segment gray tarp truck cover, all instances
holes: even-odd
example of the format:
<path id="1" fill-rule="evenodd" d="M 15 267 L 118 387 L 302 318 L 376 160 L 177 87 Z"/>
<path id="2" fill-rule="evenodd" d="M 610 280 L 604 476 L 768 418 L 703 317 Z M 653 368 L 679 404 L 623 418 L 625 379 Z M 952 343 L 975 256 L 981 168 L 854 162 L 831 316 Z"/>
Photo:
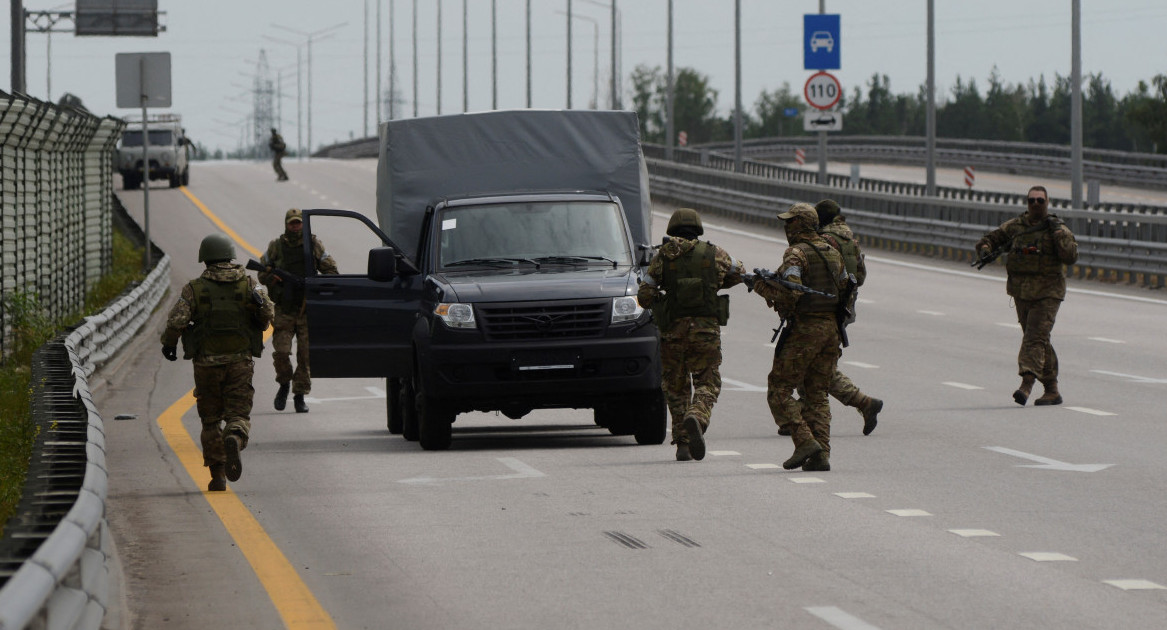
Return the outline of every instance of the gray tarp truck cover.
<path id="1" fill-rule="evenodd" d="M 377 188 L 377 213 L 380 226 L 411 259 L 416 257 L 425 209 L 443 198 L 482 194 L 579 190 L 608 192 L 621 199 L 635 244 L 650 244 L 651 210 L 647 174 L 639 142 L 639 129 L 635 112 L 580 110 L 510 110 L 388 121 L 382 125 Z"/>

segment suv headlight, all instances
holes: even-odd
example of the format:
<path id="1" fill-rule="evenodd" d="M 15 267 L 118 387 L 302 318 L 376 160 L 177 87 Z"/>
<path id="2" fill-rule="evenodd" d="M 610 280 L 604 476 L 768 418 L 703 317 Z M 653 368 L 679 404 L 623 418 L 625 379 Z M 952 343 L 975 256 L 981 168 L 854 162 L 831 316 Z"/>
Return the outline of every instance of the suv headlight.
<path id="1" fill-rule="evenodd" d="M 471 304 L 459 303 L 441 303 L 436 306 L 434 312 L 448 328 L 463 329 L 473 329 L 477 327 L 473 308 Z"/>
<path id="2" fill-rule="evenodd" d="M 643 314 L 644 310 L 639 304 L 636 296 L 615 297 L 612 304 L 612 324 L 637 320 Z"/>

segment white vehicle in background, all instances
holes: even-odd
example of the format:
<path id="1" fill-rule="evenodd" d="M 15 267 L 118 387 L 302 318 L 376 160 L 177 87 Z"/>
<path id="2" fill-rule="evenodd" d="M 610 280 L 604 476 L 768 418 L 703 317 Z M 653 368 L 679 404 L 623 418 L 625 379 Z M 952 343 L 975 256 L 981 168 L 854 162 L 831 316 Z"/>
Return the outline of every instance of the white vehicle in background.
<path id="1" fill-rule="evenodd" d="M 148 160 L 148 180 L 167 179 L 171 188 L 189 184 L 189 149 L 192 143 L 185 135 L 179 114 L 154 114 L 147 118 L 146 148 L 145 153 Z M 140 118 L 135 119 L 127 117 L 127 126 L 123 132 L 116 154 L 117 168 L 123 179 L 123 189 L 128 190 L 138 189 L 143 181 L 143 136 Z"/>

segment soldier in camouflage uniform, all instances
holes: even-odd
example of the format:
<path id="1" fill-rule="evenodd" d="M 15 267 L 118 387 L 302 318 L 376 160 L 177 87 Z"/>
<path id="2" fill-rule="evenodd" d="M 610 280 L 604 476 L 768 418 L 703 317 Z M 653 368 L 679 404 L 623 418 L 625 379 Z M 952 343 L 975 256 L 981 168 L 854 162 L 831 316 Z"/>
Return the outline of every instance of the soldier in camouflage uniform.
<path id="1" fill-rule="evenodd" d="M 776 347 L 772 369 L 768 377 L 767 402 L 776 423 L 781 427 L 789 426 L 796 451 L 782 465 L 788 470 L 800 467 L 809 471 L 830 471 L 830 409 L 828 393 L 841 351 L 841 341 L 836 316 L 837 297 L 846 286 L 846 272 L 842 256 L 818 234 L 818 216 L 813 205 L 798 203 L 777 216 L 786 222 L 785 231 L 789 245 L 777 273 L 782 279 L 826 293 L 833 297 L 809 294 L 758 278 L 753 287 L 784 320 L 785 327 Z M 797 388 L 801 398 L 792 396 Z"/>
<path id="2" fill-rule="evenodd" d="M 866 276 L 866 270 L 863 253 L 854 234 L 841 214 L 838 203 L 830 199 L 824 199 L 814 206 L 819 217 L 820 233 L 826 241 L 838 250 L 842 256 L 848 273 L 856 278 L 857 286 L 863 286 Z M 863 418 L 863 435 L 869 435 L 876 428 L 879 414 L 883 407 L 883 401 L 865 394 L 845 375 L 836 368 L 830 384 L 830 395 L 845 405 L 855 408 Z M 854 314 L 854 302 L 851 307 Z"/>
<path id="3" fill-rule="evenodd" d="M 269 147 L 273 155 L 273 168 L 277 176 L 277 181 L 287 181 L 289 178 L 285 170 L 282 166 L 282 159 L 286 153 L 286 144 L 284 140 L 274 127 L 271 130 L 271 137 L 269 140 Z"/>
<path id="4" fill-rule="evenodd" d="M 260 262 L 269 270 L 258 274 L 259 280 L 269 287 L 276 309 L 272 338 L 273 362 L 279 387 L 274 400 L 274 409 L 281 410 L 285 409 L 290 383 L 296 412 L 305 414 L 309 410 L 304 398 L 311 390 L 308 332 L 305 294 L 302 284 L 286 282 L 271 269 L 279 269 L 299 279 L 306 276 L 308 269 L 304 254 L 302 212 L 294 207 L 285 213 L 285 234 L 271 241 Z M 338 274 L 338 269 L 335 261 L 325 250 L 320 240 L 313 234 L 311 246 L 313 268 L 320 274 Z M 296 364 L 294 371 L 290 360 L 293 338 L 297 341 Z"/>
<path id="5" fill-rule="evenodd" d="M 1036 381 L 1040 381 L 1045 389 L 1043 395 L 1034 401 L 1034 405 L 1056 405 L 1064 402 L 1058 390 L 1058 359 L 1050 340 L 1057 313 L 1066 293 L 1066 266 L 1077 262 L 1078 247 L 1073 234 L 1057 216 L 1048 213 L 1048 193 L 1043 186 L 1034 186 L 1027 193 L 1027 212 L 1002 224 L 999 228 L 985 234 L 976 245 L 977 256 L 983 260 L 991 258 L 995 249 L 1006 252 L 1007 292 L 1014 300 L 1017 316 L 1023 332 L 1023 338 L 1018 358 L 1018 369 L 1023 381 L 1012 397 L 1017 404 L 1025 405 Z"/>
<path id="6" fill-rule="evenodd" d="M 711 243 L 697 239 L 704 232 L 699 215 L 694 209 L 680 208 L 672 215 L 667 230 L 668 235 L 650 263 L 646 280 L 641 282 L 637 299 L 642 306 L 652 309 L 661 339 L 662 387 L 672 420 L 672 443 L 677 445 L 676 457 L 677 461 L 702 460 L 705 454 L 704 434 L 708 429 L 711 412 L 721 390 L 720 366 L 722 359 L 719 328 L 728 320 L 728 296 L 717 294 L 720 289 L 732 287 L 742 281 L 742 262 L 733 260 L 725 250 Z"/>
<path id="7" fill-rule="evenodd" d="M 169 313 L 161 339 L 163 355 L 170 361 L 177 360 L 177 342 L 182 339 L 185 360 L 193 360 L 196 406 L 202 425 L 200 437 L 205 464 L 212 472 L 208 491 L 225 491 L 227 480 L 238 481 L 242 472 L 240 453 L 248 444 L 254 391 L 252 385 L 253 357 L 262 356 L 262 333 L 274 317 L 274 306 L 263 288 L 247 275 L 241 265 L 232 263 L 235 253 L 231 240 L 225 234 L 212 234 L 202 240 L 198 260 L 207 266 L 200 277 L 187 283 Z"/>

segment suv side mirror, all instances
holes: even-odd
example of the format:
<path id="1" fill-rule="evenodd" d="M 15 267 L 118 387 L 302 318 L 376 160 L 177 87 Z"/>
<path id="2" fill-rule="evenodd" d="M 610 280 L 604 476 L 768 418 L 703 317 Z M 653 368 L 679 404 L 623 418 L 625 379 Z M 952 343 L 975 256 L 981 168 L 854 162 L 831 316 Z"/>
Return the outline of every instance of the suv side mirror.
<path id="1" fill-rule="evenodd" d="M 397 251 L 392 247 L 384 246 L 374 248 L 369 250 L 368 259 L 368 275 L 371 280 L 379 282 L 385 282 L 393 280 L 397 276 L 396 265 Z"/>
<path id="2" fill-rule="evenodd" d="M 655 248 L 648 245 L 640 244 L 638 247 L 638 255 L 637 264 L 640 266 L 646 267 L 650 264 L 655 252 Z"/>

